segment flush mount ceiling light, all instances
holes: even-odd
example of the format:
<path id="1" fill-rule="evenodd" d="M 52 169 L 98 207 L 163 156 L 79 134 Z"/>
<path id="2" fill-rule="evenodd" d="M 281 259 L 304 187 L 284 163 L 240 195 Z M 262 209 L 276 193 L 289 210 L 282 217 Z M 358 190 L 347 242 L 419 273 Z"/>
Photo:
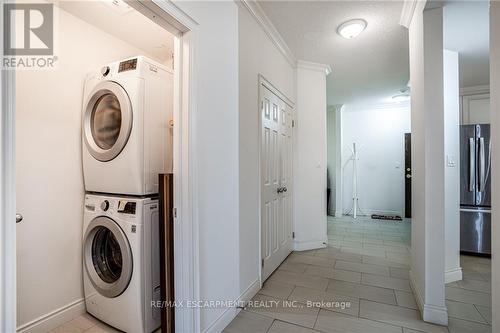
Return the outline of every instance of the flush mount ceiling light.
<path id="1" fill-rule="evenodd" d="M 367 24 L 366 20 L 360 19 L 354 19 L 345 22 L 340 25 L 337 30 L 338 34 L 347 39 L 352 39 L 356 37 L 366 28 Z"/>

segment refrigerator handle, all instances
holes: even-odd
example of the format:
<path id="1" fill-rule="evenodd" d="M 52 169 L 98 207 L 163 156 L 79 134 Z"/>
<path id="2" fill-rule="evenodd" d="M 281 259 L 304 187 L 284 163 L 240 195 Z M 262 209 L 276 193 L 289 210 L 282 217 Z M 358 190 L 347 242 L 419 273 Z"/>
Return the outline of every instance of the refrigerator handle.
<path id="1" fill-rule="evenodd" d="M 469 191 L 473 192 L 475 190 L 474 186 L 475 182 L 475 142 L 474 138 L 469 138 Z"/>
<path id="2" fill-rule="evenodd" d="M 484 138 L 480 136 L 479 141 L 479 185 L 479 192 L 484 192 L 485 182 L 485 149 Z"/>

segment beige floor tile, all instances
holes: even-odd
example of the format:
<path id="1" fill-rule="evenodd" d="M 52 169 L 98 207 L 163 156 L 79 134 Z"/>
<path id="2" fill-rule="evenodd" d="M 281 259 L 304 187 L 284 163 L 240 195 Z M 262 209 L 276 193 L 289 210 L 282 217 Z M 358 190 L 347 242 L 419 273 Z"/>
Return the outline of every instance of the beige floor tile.
<path id="1" fill-rule="evenodd" d="M 486 281 L 468 280 L 464 280 L 460 281 L 457 281 L 457 285 L 459 288 L 476 291 L 487 293 L 491 293 L 491 282 Z"/>
<path id="2" fill-rule="evenodd" d="M 86 333 L 120 333 L 122 332 L 104 323 L 100 322 L 100 323 L 94 326 L 89 329 L 84 331 Z"/>
<path id="3" fill-rule="evenodd" d="M 355 317 L 330 311 L 326 310 L 320 310 L 316 323 L 314 328 L 323 332 L 336 333 L 401 333 L 401 328 L 370 320 Z"/>
<path id="4" fill-rule="evenodd" d="M 288 284 L 281 282 L 275 282 L 267 280 L 264 284 L 262 289 L 258 292 L 261 294 L 268 296 L 274 297 L 280 299 L 287 299 L 288 297 L 292 292 L 294 288 L 294 285 Z"/>
<path id="5" fill-rule="evenodd" d="M 492 333 L 491 326 L 473 322 L 452 318 L 450 318 L 448 327 L 450 333 Z"/>
<path id="6" fill-rule="evenodd" d="M 360 317 L 379 321 L 398 326 L 400 326 L 432 333 L 436 332 L 439 333 L 449 333 L 446 327 L 427 323 L 421 320 L 419 311 L 402 307 L 379 303 L 365 300 L 360 300 Z"/>
<path id="7" fill-rule="evenodd" d="M 389 276 L 389 269 L 388 267 L 370 264 L 358 263 L 343 261 L 338 260 L 335 265 L 335 269 L 345 270 L 349 271 L 353 271 L 378 275 Z"/>
<path id="8" fill-rule="evenodd" d="M 463 269 L 463 279 L 469 280 L 488 281 L 488 279 L 482 274 L 478 272 L 469 270 Z"/>
<path id="9" fill-rule="evenodd" d="M 358 316 L 359 310 L 359 299 L 357 298 L 329 292 L 320 291 L 308 288 L 300 287 L 296 287 L 289 297 L 289 300 L 297 301 L 307 305 L 322 308 L 355 316 Z"/>
<path id="10" fill-rule="evenodd" d="M 404 268 L 390 267 L 390 276 L 395 278 L 404 279 L 409 279 L 409 269 Z"/>
<path id="11" fill-rule="evenodd" d="M 275 320 L 272 325 L 268 332 L 269 333 L 317 333 L 318 331 L 308 328 L 292 324 L 277 320 Z"/>
<path id="12" fill-rule="evenodd" d="M 451 287 L 446 286 L 446 299 L 449 300 L 478 305 L 486 306 L 491 308 L 491 295 L 489 294 L 468 290 L 459 288 Z"/>
<path id="13" fill-rule="evenodd" d="M 256 295 L 253 300 L 254 302 L 247 307 L 246 310 L 253 312 L 272 318 L 307 327 L 312 328 L 316 320 L 319 310 L 318 308 L 312 307 L 308 307 L 298 302 L 285 301 L 262 295 Z"/>
<path id="14" fill-rule="evenodd" d="M 243 310 L 236 317 L 224 330 L 223 332 L 228 333 L 263 333 L 267 332 L 273 323 L 273 319 L 269 317 L 263 316 L 258 314 Z"/>
<path id="15" fill-rule="evenodd" d="M 394 292 L 392 289 L 389 289 L 372 286 L 357 284 L 349 282 L 334 280 L 330 280 L 327 291 L 335 294 L 339 294 L 354 297 L 366 299 L 389 304 L 397 304 Z"/>
<path id="16" fill-rule="evenodd" d="M 391 267 L 400 268 L 404 268 L 408 269 L 410 268 L 408 264 L 395 262 L 384 258 L 369 256 L 363 256 L 362 261 L 364 263 L 377 265 Z"/>
<path id="17" fill-rule="evenodd" d="M 50 333 L 80 333 L 84 331 L 84 330 L 72 325 L 68 322 L 50 331 Z"/>
<path id="18" fill-rule="evenodd" d="M 446 305 L 448 309 L 448 316 L 451 317 L 465 320 L 478 322 L 487 324 L 487 322 L 480 314 L 479 312 L 473 304 L 457 302 L 453 301 L 447 300 Z"/>
<path id="19" fill-rule="evenodd" d="M 370 274 L 362 273 L 361 283 L 366 285 L 370 285 L 379 287 L 392 289 L 406 291 L 408 292 L 411 291 L 410 285 L 408 280 L 402 279 L 393 278 L 385 276 Z"/>
<path id="20" fill-rule="evenodd" d="M 298 263 L 288 260 L 287 260 L 280 265 L 278 269 L 286 271 L 301 273 L 305 272 L 306 268 L 310 265 L 308 265 L 304 263 Z"/>
<path id="21" fill-rule="evenodd" d="M 418 306 L 412 292 L 408 292 L 397 290 L 395 290 L 396 297 L 397 303 L 399 306 L 406 307 L 412 309 L 418 310 Z"/>
<path id="22" fill-rule="evenodd" d="M 332 279 L 357 283 L 360 283 L 361 279 L 361 273 L 357 272 L 347 271 L 317 266 L 310 266 L 306 269 L 305 274 L 310 275 L 315 275 Z"/>
<path id="23" fill-rule="evenodd" d="M 492 309 L 489 307 L 477 305 L 476 304 L 476 308 L 480 313 L 485 320 L 491 325 L 492 323 Z"/>
<path id="24" fill-rule="evenodd" d="M 333 267 L 335 263 L 335 259 L 319 257 L 317 256 L 302 255 L 298 255 L 294 253 L 293 253 L 287 258 L 286 263 L 313 265 L 325 267 Z"/>
<path id="25" fill-rule="evenodd" d="M 267 281 L 276 282 L 282 282 L 293 285 L 307 287 L 314 289 L 322 290 L 326 290 L 329 282 L 327 278 L 316 276 L 301 274 L 292 272 L 282 271 L 277 270 Z"/>

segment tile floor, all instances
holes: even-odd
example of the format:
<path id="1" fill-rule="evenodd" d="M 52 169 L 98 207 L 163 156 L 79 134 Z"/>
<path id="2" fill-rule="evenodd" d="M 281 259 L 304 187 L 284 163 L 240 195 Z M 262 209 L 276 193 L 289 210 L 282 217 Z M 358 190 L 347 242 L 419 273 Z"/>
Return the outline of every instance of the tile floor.
<path id="1" fill-rule="evenodd" d="M 416 333 L 420 332 L 473 333 L 491 332 L 490 259 L 462 256 L 462 267 L 464 271 L 464 280 L 446 285 L 446 298 L 449 314 L 449 327 L 433 325 L 422 321 L 408 281 L 410 258 L 410 236 L 411 226 L 408 220 L 402 222 L 378 221 L 362 217 L 354 221 L 350 216 L 337 219 L 329 217 L 328 226 L 329 246 L 324 249 L 292 253 L 267 281 L 248 307 L 239 313 L 233 322 L 224 330 L 228 333 L 256 332 L 283 333 L 312 333 L 316 332 L 335 333 Z"/>
<path id="2" fill-rule="evenodd" d="M 430 324 L 422 321 L 408 281 L 410 254 L 410 222 L 377 221 L 362 217 L 354 221 L 349 216 L 337 219 L 329 218 L 328 225 L 329 246 L 324 249 L 292 253 L 267 281 L 253 300 L 253 305 L 240 312 L 225 330 L 226 333 L 311 333 L 318 332 L 331 333 L 415 333 L 423 332 L 466 333 L 491 333 L 491 296 L 490 259 L 465 256 L 461 258 L 464 280 L 446 285 L 446 298 L 449 314 L 449 328 Z M 118 331 L 85 314 L 55 329 L 50 333 L 110 333 Z"/>

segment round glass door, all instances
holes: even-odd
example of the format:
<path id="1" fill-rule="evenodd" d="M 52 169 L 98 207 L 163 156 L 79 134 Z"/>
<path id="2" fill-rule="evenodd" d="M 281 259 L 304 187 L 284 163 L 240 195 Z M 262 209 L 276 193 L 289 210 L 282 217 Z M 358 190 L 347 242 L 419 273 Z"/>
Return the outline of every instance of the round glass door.
<path id="1" fill-rule="evenodd" d="M 97 85 L 90 95 L 90 97 L 86 103 L 83 131 L 86 145 L 91 155 L 99 161 L 109 161 L 118 156 L 125 146 L 129 138 L 132 124 L 132 109 L 130 101 L 126 92 L 119 84 L 111 81 L 106 81 Z"/>
<path id="2" fill-rule="evenodd" d="M 110 298 L 119 296 L 127 287 L 130 281 L 132 274 L 132 256 L 130 246 L 126 237 L 121 228 L 110 218 L 101 216 L 93 220 L 89 225 L 85 234 L 84 255 L 85 268 L 92 284 L 97 291 L 102 295 Z"/>

